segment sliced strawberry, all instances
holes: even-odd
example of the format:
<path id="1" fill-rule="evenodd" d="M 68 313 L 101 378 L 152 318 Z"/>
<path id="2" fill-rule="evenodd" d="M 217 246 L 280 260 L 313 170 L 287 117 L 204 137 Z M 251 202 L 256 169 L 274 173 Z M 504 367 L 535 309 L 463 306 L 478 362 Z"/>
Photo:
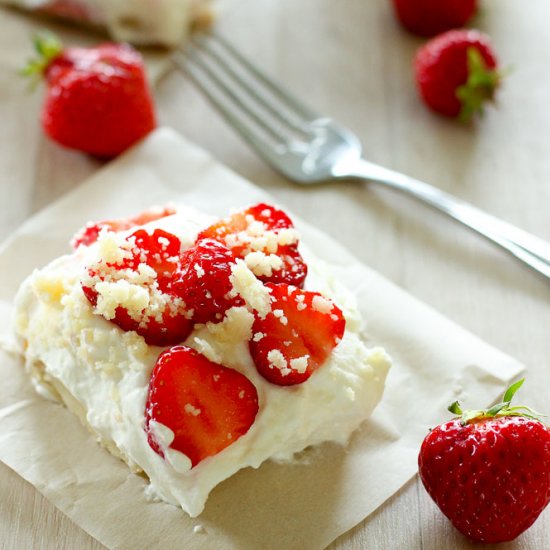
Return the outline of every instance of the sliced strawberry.
<path id="1" fill-rule="evenodd" d="M 272 230 L 288 228 L 293 228 L 294 226 L 288 215 L 283 211 L 271 205 L 264 203 L 260 203 L 250 207 L 246 210 L 246 214 L 252 215 L 254 219 L 265 224 L 268 229 Z"/>
<path id="2" fill-rule="evenodd" d="M 274 284 L 279 284 L 283 283 L 302 288 L 306 277 L 308 268 L 301 255 L 295 246 L 279 246 L 277 254 L 282 259 L 282 268 L 273 271 L 271 276 L 259 275 L 256 277 L 265 284 L 271 283 Z"/>
<path id="3" fill-rule="evenodd" d="M 186 455 L 191 461 L 193 467 L 206 458 L 217 454 L 248 432 L 255 419 L 258 409 L 258 398 L 256 388 L 243 374 L 210 361 L 198 352 L 186 346 L 175 346 L 160 355 L 151 376 L 145 412 L 145 429 L 149 443 L 153 450 L 164 457 L 162 445 L 156 438 L 151 423 L 153 421 L 164 425 L 174 432 L 174 438 L 169 447 Z"/>
<path id="4" fill-rule="evenodd" d="M 149 305 L 140 311 L 130 313 L 123 303 L 115 308 L 113 316 L 107 318 L 125 331 L 134 331 L 143 336 L 149 345 L 165 346 L 179 343 L 185 340 L 192 330 L 193 324 L 182 300 L 172 289 L 172 280 L 178 266 L 180 246 L 180 242 L 177 237 L 161 229 L 155 229 L 151 234 L 141 228 L 125 239 L 122 249 L 126 256 L 117 263 L 107 263 L 102 260 L 87 268 L 88 275 L 82 283 L 83 293 L 94 307 L 98 307 L 99 295 L 95 285 L 104 281 L 114 283 L 123 280 L 131 282 L 145 265 L 153 269 L 156 275 L 153 280 L 135 283 L 149 293 Z"/>
<path id="5" fill-rule="evenodd" d="M 75 249 L 82 245 L 88 246 L 96 242 L 100 232 L 104 229 L 115 232 L 122 231 L 157 220 L 176 213 L 176 211 L 173 207 L 168 206 L 164 207 L 153 207 L 142 212 L 133 217 L 90 222 L 78 231 L 71 240 L 71 246 Z"/>
<path id="6" fill-rule="evenodd" d="M 137 260 L 144 262 L 155 270 L 157 274 L 157 280 L 160 290 L 165 292 L 170 291 L 173 277 L 178 267 L 181 245 L 180 240 L 174 235 L 161 229 L 155 229 L 151 234 L 143 229 L 139 229 L 126 239 L 130 242 L 134 242 L 137 249 Z"/>
<path id="7" fill-rule="evenodd" d="M 252 223 L 257 222 L 264 224 L 264 229 L 274 231 L 282 229 L 294 228 L 293 224 L 289 217 L 283 211 L 265 203 L 260 203 L 222 219 L 201 232 L 198 236 L 198 239 L 209 238 L 217 240 L 231 247 L 233 251 L 237 256 L 241 256 L 247 249 L 247 244 L 243 243 L 239 244 L 235 243 L 229 244 L 232 240 L 226 238 L 234 236 L 242 232 L 246 232 Z"/>
<path id="8" fill-rule="evenodd" d="M 258 372 L 266 379 L 275 384 L 285 386 L 298 384 L 307 380 L 317 369 L 321 367 L 344 334 L 345 322 L 342 312 L 337 306 L 317 292 L 305 291 L 289 285 L 283 284 L 278 285 L 268 284 L 271 294 L 271 312 L 262 319 L 257 314 L 253 326 L 253 336 L 248 345 Z"/>
<path id="9" fill-rule="evenodd" d="M 200 323 L 220 321 L 227 310 L 231 307 L 244 304 L 240 297 L 230 297 L 229 293 L 234 289 L 230 279 L 231 273 L 231 268 L 235 261 L 234 257 L 227 247 L 217 241 L 210 239 L 202 239 L 183 253 L 180 261 L 181 266 L 173 282 L 173 289 L 184 301 L 188 310 L 193 312 L 192 317 L 193 321 Z"/>
<path id="10" fill-rule="evenodd" d="M 269 276 L 259 272 L 255 273 L 263 283 L 283 283 L 292 284 L 301 288 L 307 274 L 307 267 L 298 250 L 298 240 L 292 232 L 294 227 L 292 221 L 283 211 L 265 203 L 260 203 L 222 219 L 201 232 L 198 236 L 198 240 L 207 238 L 216 240 L 230 248 L 235 257 L 245 259 L 248 254 L 256 252 L 261 252 L 266 255 L 274 254 L 280 257 L 283 264 L 272 272 Z"/>
<path id="11" fill-rule="evenodd" d="M 144 315 L 140 322 L 133 319 L 123 307 L 118 307 L 113 322 L 124 331 L 134 331 L 143 337 L 148 345 L 154 345 L 164 347 L 185 341 L 193 329 L 193 322 L 188 319 L 182 314 L 173 315 L 166 309 L 162 313 L 160 322 L 154 317 Z"/>

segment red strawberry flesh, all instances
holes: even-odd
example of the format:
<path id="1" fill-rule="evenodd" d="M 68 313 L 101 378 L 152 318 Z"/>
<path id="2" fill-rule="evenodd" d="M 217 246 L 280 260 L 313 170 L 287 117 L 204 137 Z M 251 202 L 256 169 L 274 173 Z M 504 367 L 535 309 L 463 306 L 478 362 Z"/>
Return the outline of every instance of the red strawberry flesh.
<path id="1" fill-rule="evenodd" d="M 172 281 L 179 262 L 180 241 L 177 237 L 161 229 L 155 229 L 151 234 L 140 228 L 125 239 L 125 251 L 129 252 L 128 257 L 116 264 L 105 263 L 101 261 L 95 265 L 88 266 L 89 279 L 82 285 L 84 294 L 95 308 L 98 304 L 98 293 L 95 286 L 99 282 L 124 279 L 128 277 L 128 270 L 135 273 L 143 263 L 155 270 L 155 288 L 148 286 L 149 293 L 157 294 L 167 303 L 162 312 L 143 310 L 137 315 L 129 313 L 122 305 L 116 308 L 114 317 L 110 320 L 126 331 L 134 331 L 143 336 L 149 345 L 165 346 L 182 342 L 191 332 L 193 325 L 183 304 L 177 305 L 182 301 L 172 290 Z"/>
<path id="2" fill-rule="evenodd" d="M 290 219 L 283 211 L 265 203 L 260 203 L 222 219 L 199 233 L 197 240 L 206 239 L 214 239 L 227 246 L 236 257 L 245 259 L 248 254 L 256 252 L 261 252 L 267 255 L 278 255 L 282 262 L 281 267 L 275 269 L 269 274 L 257 274 L 258 278 L 265 283 L 283 283 L 292 284 L 301 288 L 304 283 L 307 273 L 307 266 L 298 250 L 297 239 L 290 242 L 278 243 L 272 239 L 264 239 L 264 244 L 259 244 L 267 233 L 271 236 L 280 235 L 283 230 L 292 230 L 294 226 Z"/>
<path id="3" fill-rule="evenodd" d="M 336 305 L 322 297 L 319 293 L 306 291 L 284 284 L 266 284 L 271 291 L 271 312 L 262 318 L 256 314 L 253 326 L 253 337 L 249 344 L 250 351 L 258 372 L 269 381 L 275 384 L 285 386 L 303 383 L 318 369 L 323 365 L 344 334 L 345 322 L 342 312 Z"/>
<path id="4" fill-rule="evenodd" d="M 202 239 L 183 253 L 180 264 L 181 265 L 174 279 L 173 286 L 174 292 L 183 299 L 188 310 L 193 310 L 192 320 L 198 323 L 215 322 L 220 321 L 228 309 L 234 306 L 243 305 L 242 299 L 230 295 L 233 289 L 231 278 L 232 273 L 231 269 L 235 262 L 233 254 L 222 244 L 215 240 L 209 239 Z"/>
<path id="5" fill-rule="evenodd" d="M 104 158 L 111 158 L 121 153 L 156 127 L 156 115 L 144 68 L 143 61 L 139 53 L 129 45 L 106 43 L 93 48 L 65 48 L 49 62 L 44 71 L 48 86 L 41 114 L 42 125 L 47 135 L 62 145 Z"/>
<path id="6" fill-rule="evenodd" d="M 174 439 L 170 444 L 170 448 L 181 452 L 190 458 L 193 467 L 206 458 L 217 454 L 247 433 L 254 421 L 258 411 L 258 398 L 256 388 L 243 374 L 210 361 L 193 349 L 183 346 L 176 346 L 161 354 L 151 376 L 145 413 L 145 427 L 149 443 L 155 452 L 164 457 L 163 445 L 155 437 L 152 421 L 162 424 L 174 432 Z"/>
<path id="7" fill-rule="evenodd" d="M 98 221 L 99 222 L 90 222 L 76 233 L 71 241 L 71 245 L 75 249 L 82 245 L 88 246 L 96 242 L 100 232 L 104 230 L 117 232 L 126 230 L 175 214 L 176 210 L 169 206 L 164 207 L 153 207 L 142 212 L 133 217 Z"/>
<path id="8" fill-rule="evenodd" d="M 454 28 L 458 28 L 464 26 L 477 10 L 477 0 L 393 0 L 394 7 L 397 15 L 402 25 L 411 32 L 423 36 L 432 36 Z"/>
<path id="9" fill-rule="evenodd" d="M 222 219 L 201 232 L 198 236 L 198 240 L 205 238 L 209 238 L 217 240 L 227 245 L 227 237 L 246 231 L 250 224 L 255 221 L 264 224 L 266 230 L 277 231 L 275 230 L 294 228 L 293 224 L 289 217 L 283 211 L 265 203 L 260 203 Z M 240 256 L 246 248 L 245 244 L 240 245 L 236 244 L 231 247 L 235 255 Z"/>

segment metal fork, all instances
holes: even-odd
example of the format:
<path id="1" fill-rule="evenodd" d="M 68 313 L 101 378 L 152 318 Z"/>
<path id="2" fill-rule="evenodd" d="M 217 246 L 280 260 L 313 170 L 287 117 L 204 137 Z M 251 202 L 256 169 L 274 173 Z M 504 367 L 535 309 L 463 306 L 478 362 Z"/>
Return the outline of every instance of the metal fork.
<path id="1" fill-rule="evenodd" d="M 464 201 L 425 183 L 368 161 L 362 157 L 360 143 L 355 135 L 326 117 L 318 115 L 264 74 L 223 38 L 215 33 L 197 36 L 185 49 L 175 52 L 172 59 L 176 67 L 185 71 L 233 127 L 266 162 L 289 179 L 301 184 L 312 184 L 337 180 L 358 179 L 381 184 L 410 196 L 461 223 L 505 250 L 539 274 L 550 281 L 550 244 L 541 239 L 490 215 Z"/>

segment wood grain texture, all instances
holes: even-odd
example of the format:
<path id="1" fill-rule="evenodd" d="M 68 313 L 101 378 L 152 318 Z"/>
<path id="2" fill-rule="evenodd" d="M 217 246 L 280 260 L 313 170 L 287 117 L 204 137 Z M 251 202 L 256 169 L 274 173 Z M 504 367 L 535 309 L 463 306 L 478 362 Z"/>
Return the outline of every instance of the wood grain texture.
<path id="1" fill-rule="evenodd" d="M 528 14 L 520 3 L 509 0 L 487 0 L 473 24 L 491 35 L 504 65 L 514 67 L 493 108 L 489 108 L 483 121 L 469 128 L 432 115 L 419 103 L 412 83 L 411 60 L 422 40 L 404 33 L 393 20 L 389 0 L 222 0 L 219 28 L 251 58 L 319 110 L 333 117 L 360 135 L 367 158 L 429 182 L 550 241 L 550 111 L 546 106 L 550 91 L 550 36 L 547 31 L 550 9 L 546 0 L 530 0 Z M 234 135 L 185 77 L 173 73 L 161 82 L 156 92 L 161 123 L 172 126 L 214 154 L 216 158 L 265 189 L 306 220 L 323 229 L 388 278 L 493 345 L 521 360 L 529 367 L 528 380 L 521 397 L 537 409 L 548 410 L 550 379 L 550 288 L 503 253 L 440 216 L 396 194 L 363 184 L 332 184 L 307 190 L 287 182 L 265 165 Z M 28 19 L 9 11 L 0 11 L 0 206 L 0 239 L 5 237 L 34 212 L 66 192 L 98 168 L 99 162 L 62 149 L 44 139 L 37 124 L 41 94 L 28 95 L 23 84 L 12 75 L 19 61 L 31 52 L 25 41 L 32 26 Z M 331 550 L 383 549 L 432 550 L 478 548 L 456 533 L 415 479 L 361 524 L 335 541 Z M 8 468 L 0 465 L 0 547 L 8 549 L 103 548 Z M 516 541 L 498 548 L 521 550 L 550 549 L 550 510 L 546 510 L 537 523 Z M 13 54 L 14 44 L 21 48 L 18 57 Z"/>

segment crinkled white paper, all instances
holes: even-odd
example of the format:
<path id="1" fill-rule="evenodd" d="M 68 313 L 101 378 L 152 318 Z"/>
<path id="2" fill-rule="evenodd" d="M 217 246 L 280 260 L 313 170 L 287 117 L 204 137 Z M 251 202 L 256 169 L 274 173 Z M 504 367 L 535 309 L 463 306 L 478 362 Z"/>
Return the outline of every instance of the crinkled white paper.
<path id="1" fill-rule="evenodd" d="M 146 480 L 129 472 L 128 467 L 97 445 L 75 417 L 60 405 L 46 401 L 33 392 L 18 358 L 0 350 L 0 445 L 0 459 L 26 479 L 75 522 L 109 548 L 218 549 L 222 548 L 279 550 L 322 548 L 370 514 L 415 475 L 418 448 L 428 429 L 446 419 L 446 406 L 456 398 L 478 405 L 489 404 L 499 397 L 506 384 L 520 373 L 523 366 L 483 342 L 424 305 L 352 257 L 334 241 L 293 215 L 304 242 L 320 257 L 332 263 L 337 276 L 356 293 L 373 344 L 384 345 L 394 361 L 383 400 L 374 415 L 354 437 L 347 449 L 328 444 L 307 453 L 304 459 L 289 465 L 266 463 L 258 470 L 245 469 L 220 485 L 213 491 L 202 516 L 192 520 L 177 507 L 145 499 Z M 0 250 L 0 331 L 9 339 L 11 302 L 19 283 L 33 269 L 68 251 L 69 237 L 88 220 L 129 215 L 153 204 L 184 203 L 216 215 L 224 215 L 231 209 L 270 199 L 265 193 L 217 163 L 210 156 L 169 129 L 160 129 L 138 146 L 102 170 L 78 188 L 28 221 Z"/>

